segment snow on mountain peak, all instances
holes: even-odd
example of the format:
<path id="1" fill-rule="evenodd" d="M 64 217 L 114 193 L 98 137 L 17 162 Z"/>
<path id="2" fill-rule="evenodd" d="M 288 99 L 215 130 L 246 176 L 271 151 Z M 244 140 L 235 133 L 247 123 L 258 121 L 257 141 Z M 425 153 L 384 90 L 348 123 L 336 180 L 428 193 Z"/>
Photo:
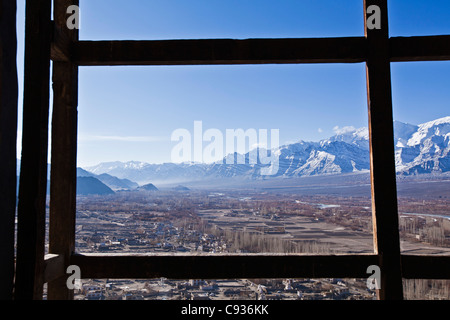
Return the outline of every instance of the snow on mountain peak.
<path id="1" fill-rule="evenodd" d="M 429 138 L 433 136 L 444 136 L 450 133 L 450 116 L 430 121 L 419 125 L 417 131 L 413 133 L 407 143 L 408 146 L 413 146 L 421 144 L 424 140 Z"/>
<path id="2" fill-rule="evenodd" d="M 358 129 L 352 126 L 347 126 L 343 128 L 336 127 L 334 128 L 335 136 L 331 137 L 330 140 L 335 141 L 341 141 L 353 143 L 356 140 L 368 140 L 369 136 L 367 127 L 363 127 Z"/>
<path id="3" fill-rule="evenodd" d="M 279 157 L 279 164 L 276 175 L 285 177 L 309 175 L 356 172 L 370 170 L 369 133 L 367 126 L 358 129 L 352 126 L 334 128 L 335 136 L 316 142 L 309 142 L 301 140 L 295 143 L 286 144 L 276 149 L 271 150 L 272 154 Z M 395 157 L 397 173 L 411 174 L 431 172 L 445 172 L 450 171 L 450 116 L 416 125 L 394 121 Z M 126 178 L 139 183 L 149 181 L 164 181 L 178 179 L 195 179 L 211 177 L 225 177 L 240 176 L 259 177 L 262 166 L 250 164 L 230 166 L 221 161 L 210 164 L 184 163 L 180 164 L 169 163 L 163 164 L 152 164 L 137 161 L 117 162 L 102 163 L 94 167 L 84 168 L 95 174 L 107 173 L 120 178 Z M 230 154 L 231 160 L 238 157 L 245 159 L 246 155 L 236 154 Z"/>
<path id="4" fill-rule="evenodd" d="M 133 161 L 125 162 L 116 161 L 114 162 L 109 162 L 101 163 L 95 166 L 89 167 L 86 168 L 87 171 L 97 174 L 109 173 L 115 170 L 130 169 L 134 169 L 139 170 L 144 168 L 149 164 L 142 162 L 137 161 Z"/>
<path id="5" fill-rule="evenodd" d="M 343 142 L 348 144 L 355 145 L 364 149 L 367 150 L 370 148 L 368 143 L 369 139 L 369 135 L 368 128 L 364 127 L 357 129 L 352 126 L 347 126 L 342 128 L 336 127 L 334 129 L 335 135 L 327 139 L 321 140 L 320 143 L 321 146 L 328 145 L 334 142 Z"/>
<path id="6" fill-rule="evenodd" d="M 127 169 L 138 169 L 138 170 L 143 168 L 147 166 L 148 164 L 144 162 L 134 161 L 125 162 L 123 167 Z"/>

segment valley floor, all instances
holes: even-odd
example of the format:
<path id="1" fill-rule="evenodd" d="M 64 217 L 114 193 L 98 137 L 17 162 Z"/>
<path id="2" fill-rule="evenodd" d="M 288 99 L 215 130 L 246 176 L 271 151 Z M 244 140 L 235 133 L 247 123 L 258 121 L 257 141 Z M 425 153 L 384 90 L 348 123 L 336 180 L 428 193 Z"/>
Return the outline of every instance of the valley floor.
<path id="1" fill-rule="evenodd" d="M 76 243 L 78 253 L 140 253 L 189 254 L 240 253 L 297 253 L 320 254 L 347 253 L 373 253 L 373 247 L 370 199 L 363 195 L 324 195 L 320 193 L 313 195 L 289 189 L 242 189 L 231 188 L 208 190 L 199 188 L 187 191 L 123 192 L 105 196 L 78 197 Z M 266 285 L 270 287 L 269 293 L 262 294 L 257 285 L 249 280 L 216 281 L 193 285 L 188 280 L 178 281 L 155 279 L 131 281 L 127 291 L 110 279 L 108 294 L 105 281 L 85 280 L 86 285 L 100 284 L 97 294 L 110 299 L 228 299 L 237 298 L 254 299 L 258 298 L 279 299 L 372 299 L 374 294 L 366 289 L 364 279 L 324 279 L 308 280 L 291 279 L 295 289 L 284 290 L 281 283 L 290 279 L 264 280 Z M 433 199 L 424 194 L 421 199 L 415 196 L 399 197 L 399 217 L 402 253 L 410 254 L 427 254 L 450 255 L 450 220 L 449 216 L 450 199 L 436 193 Z M 423 293 L 410 292 L 419 286 L 407 286 L 410 298 L 430 294 L 430 288 L 434 288 L 433 297 L 449 299 L 450 281 L 437 285 L 423 285 Z M 95 294 L 86 289 L 78 293 L 80 299 L 97 298 Z M 336 284 L 339 280 L 344 286 Z"/>

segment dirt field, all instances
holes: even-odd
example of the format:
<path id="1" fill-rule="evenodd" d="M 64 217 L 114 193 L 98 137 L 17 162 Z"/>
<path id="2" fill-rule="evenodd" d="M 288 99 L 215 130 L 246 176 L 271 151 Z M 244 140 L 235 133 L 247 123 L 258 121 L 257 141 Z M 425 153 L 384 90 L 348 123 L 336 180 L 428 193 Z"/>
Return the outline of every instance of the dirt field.
<path id="1" fill-rule="evenodd" d="M 296 217 L 285 217 L 274 220 L 269 217 L 240 213 L 235 214 L 236 210 L 223 210 L 199 210 L 198 215 L 210 223 L 222 229 L 228 229 L 238 231 L 246 231 L 257 232 L 266 236 L 279 238 L 294 241 L 315 241 L 327 245 L 332 252 L 341 253 L 368 253 L 373 252 L 373 237 L 371 233 L 358 232 L 334 224 L 308 217 L 294 216 Z M 450 254 L 450 248 L 443 248 L 415 242 L 401 241 L 401 248 L 404 253 L 413 254 Z M 281 230 L 285 232 L 276 232 Z"/>

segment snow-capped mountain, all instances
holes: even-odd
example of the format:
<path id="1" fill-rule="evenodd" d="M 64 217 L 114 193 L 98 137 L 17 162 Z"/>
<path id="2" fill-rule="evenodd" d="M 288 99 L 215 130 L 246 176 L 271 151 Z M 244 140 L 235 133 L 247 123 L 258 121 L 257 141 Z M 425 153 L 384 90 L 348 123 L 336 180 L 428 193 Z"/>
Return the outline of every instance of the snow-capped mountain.
<path id="1" fill-rule="evenodd" d="M 415 126 L 406 127 L 402 126 L 401 134 L 404 136 L 398 138 L 396 146 L 396 163 L 397 171 L 406 174 L 437 173 L 450 171 L 450 116 L 449 116 Z"/>
<path id="2" fill-rule="evenodd" d="M 344 127 L 344 128 L 336 130 L 336 134 L 330 138 L 322 141 L 322 143 L 340 142 L 344 142 L 358 147 L 364 150 L 369 150 L 369 135 L 368 128 L 365 127 L 357 129 L 353 127 Z"/>
<path id="3" fill-rule="evenodd" d="M 114 162 L 102 163 L 96 166 L 84 168 L 88 171 L 98 175 L 104 174 L 106 173 L 121 179 L 127 179 L 138 183 L 142 185 L 152 182 L 159 181 L 163 181 L 167 182 L 174 181 L 182 181 L 197 180 L 202 177 L 205 176 L 206 166 L 201 164 L 176 164 L 172 163 L 156 164 L 150 164 L 142 162 L 131 161 L 129 162 Z"/>
<path id="4" fill-rule="evenodd" d="M 282 146 L 272 151 L 279 159 L 277 170 L 273 175 L 264 177 L 292 177 L 370 171 L 369 133 L 367 128 L 346 127 L 335 131 L 336 135 L 318 142 L 310 142 L 300 141 L 296 143 Z M 395 158 L 398 173 L 403 174 L 436 173 L 450 171 L 450 116 L 418 125 L 408 124 L 394 121 L 395 141 Z M 250 179 L 258 179 L 263 177 L 261 173 L 262 168 L 268 167 L 261 164 L 228 164 L 224 161 L 211 164 L 195 164 L 191 163 L 179 164 L 168 163 L 162 164 L 149 164 L 141 162 L 118 162 L 102 163 L 96 166 L 85 169 L 98 175 L 106 173 L 122 179 L 128 179 L 143 184 L 150 182 L 163 181 L 168 182 L 196 180 L 211 178 L 238 177 L 246 177 Z M 233 154 L 226 157 L 244 157 L 248 160 L 249 154 L 243 155 Z"/>

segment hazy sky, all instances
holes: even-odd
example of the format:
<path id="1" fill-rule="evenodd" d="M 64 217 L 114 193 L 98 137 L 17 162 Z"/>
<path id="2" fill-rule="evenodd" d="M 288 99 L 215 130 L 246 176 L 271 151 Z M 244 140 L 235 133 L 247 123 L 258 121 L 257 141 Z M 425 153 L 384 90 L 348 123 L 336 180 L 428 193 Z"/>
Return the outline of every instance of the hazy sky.
<path id="1" fill-rule="evenodd" d="M 171 133 L 180 127 L 193 131 L 194 121 L 202 121 L 204 129 L 216 128 L 224 132 L 228 129 L 280 129 L 280 144 L 302 140 L 319 140 L 333 135 L 334 129 L 349 126 L 359 127 L 367 126 L 365 64 L 322 64 L 315 65 L 200 66 L 144 67 L 80 67 L 79 118 L 79 166 L 87 166 L 106 161 L 127 161 L 132 160 L 157 163 L 170 161 L 171 150 L 176 143 L 170 141 Z M 218 38 L 274 38 L 363 36 L 363 0 L 296 0 L 289 1 L 227 0 L 126 0 L 80 0 L 81 20 L 80 39 L 85 40 L 132 40 Z M 417 124 L 450 115 L 450 62 L 398 63 L 392 65 L 394 116 L 396 120 Z M 390 0 L 389 4 L 390 34 L 396 36 L 450 34 L 450 2 L 446 0 Z M 18 15 L 19 37 L 19 51 L 23 50 L 23 27 L 24 1 L 19 1 Z M 19 72 L 22 72 L 22 57 L 19 55 Z"/>

